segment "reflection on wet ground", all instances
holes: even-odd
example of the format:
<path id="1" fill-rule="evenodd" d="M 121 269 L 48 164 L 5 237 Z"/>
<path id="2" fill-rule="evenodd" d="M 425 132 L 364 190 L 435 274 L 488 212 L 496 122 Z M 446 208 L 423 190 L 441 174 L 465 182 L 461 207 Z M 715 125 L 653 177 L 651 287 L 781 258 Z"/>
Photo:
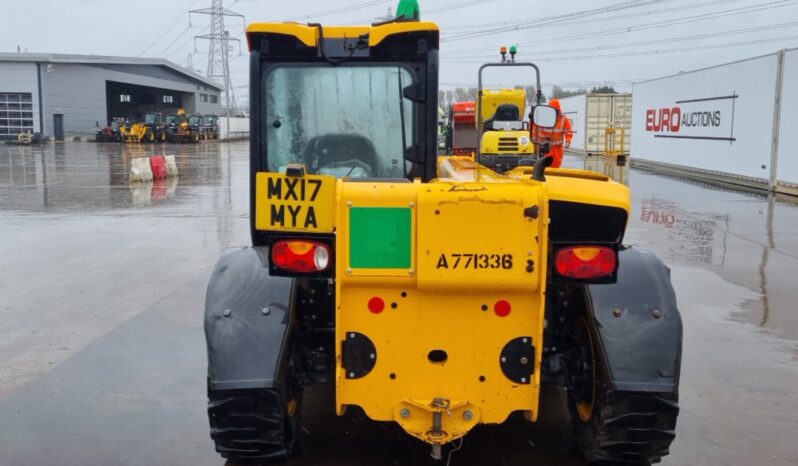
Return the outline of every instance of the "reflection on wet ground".
<path id="1" fill-rule="evenodd" d="M 670 264 L 701 267 L 715 272 L 728 281 L 746 288 L 762 296 L 747 304 L 742 312 L 736 312 L 735 316 L 761 326 L 794 341 L 798 341 L 798 313 L 793 311 L 793 303 L 798 302 L 798 287 L 794 286 L 793 273 L 798 272 L 798 199 L 740 191 L 707 183 L 661 175 L 634 169 L 630 179 L 628 167 L 619 167 L 602 157 L 590 157 L 585 160 L 574 158 L 568 160 L 569 166 L 589 169 L 609 174 L 619 181 L 629 185 L 632 192 L 633 210 L 626 242 L 642 245 L 651 249 Z"/>
<path id="2" fill-rule="evenodd" d="M 220 465 L 224 463 L 212 450 L 205 413 L 205 352 L 201 318 L 205 283 L 217 256 L 228 247 L 248 243 L 248 145 L 244 143 L 186 145 L 130 145 L 75 143 L 33 147 L 0 147 L 0 313 L 0 465 Z M 662 464 L 743 465 L 798 465 L 794 441 L 798 436 L 798 400 L 792 391 L 798 386 L 798 314 L 792 310 L 798 294 L 794 276 L 798 268 L 798 207 L 789 201 L 619 167 L 598 158 L 568 158 L 566 165 L 605 173 L 632 187 L 633 207 L 626 242 L 653 250 L 670 265 L 685 323 L 681 413 L 672 454 Z M 307 393 L 303 416 L 303 447 L 298 458 L 286 464 L 432 464 L 425 446 L 399 432 L 395 426 L 372 423 L 355 412 L 336 418 L 330 392 L 313 388 Z M 461 450 L 452 454 L 451 465 L 518 464 L 584 465 L 573 449 L 559 393 L 547 390 L 541 422 L 535 426 L 513 418 L 503 426 L 481 427 L 467 437 Z M 128 184 L 129 159 L 154 154 L 176 155 L 181 175 L 176 180 Z"/>
<path id="3" fill-rule="evenodd" d="M 222 176 L 230 176 L 229 168 L 221 165 L 220 152 L 229 151 L 229 146 L 216 143 L 173 145 L 147 144 L 52 144 L 41 146 L 0 146 L 0 191 L 9 194 L 0 198 L 0 209 L 5 211 L 56 212 L 93 212 L 106 209 L 127 209 L 162 201 L 179 188 L 184 191 L 179 198 L 191 200 L 192 189 L 229 184 L 222 181 Z M 175 155 L 180 177 L 176 179 L 132 184 L 128 183 L 132 158 L 165 155 Z"/>

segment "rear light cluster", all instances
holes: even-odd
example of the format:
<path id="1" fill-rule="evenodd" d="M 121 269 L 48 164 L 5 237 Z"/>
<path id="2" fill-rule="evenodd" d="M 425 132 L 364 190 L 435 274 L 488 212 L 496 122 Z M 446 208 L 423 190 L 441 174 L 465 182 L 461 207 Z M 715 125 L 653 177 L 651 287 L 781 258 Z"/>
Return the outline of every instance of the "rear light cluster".
<path id="1" fill-rule="evenodd" d="M 615 272 L 617 265 L 617 254 L 612 248 L 604 246 L 575 246 L 561 249 L 556 253 L 555 262 L 556 271 L 560 276 L 576 279 L 590 279 L 608 276 Z"/>
<path id="2" fill-rule="evenodd" d="M 286 271 L 300 273 L 308 273 L 323 272 L 329 268 L 331 255 L 329 247 L 322 243 L 314 241 L 304 240 L 282 240 L 274 243 L 271 248 L 271 258 L 273 266 Z"/>

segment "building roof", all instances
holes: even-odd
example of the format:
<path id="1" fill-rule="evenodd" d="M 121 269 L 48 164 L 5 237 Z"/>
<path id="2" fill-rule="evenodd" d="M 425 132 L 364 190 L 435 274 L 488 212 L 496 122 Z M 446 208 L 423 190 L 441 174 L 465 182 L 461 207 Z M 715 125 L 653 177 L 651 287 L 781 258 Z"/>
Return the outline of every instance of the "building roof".
<path id="1" fill-rule="evenodd" d="M 0 62 L 15 62 L 58 63 L 97 65 L 144 65 L 165 67 L 189 78 L 221 91 L 221 85 L 189 69 L 183 67 L 163 58 L 129 57 L 94 55 L 62 54 L 34 53 L 0 53 Z"/>

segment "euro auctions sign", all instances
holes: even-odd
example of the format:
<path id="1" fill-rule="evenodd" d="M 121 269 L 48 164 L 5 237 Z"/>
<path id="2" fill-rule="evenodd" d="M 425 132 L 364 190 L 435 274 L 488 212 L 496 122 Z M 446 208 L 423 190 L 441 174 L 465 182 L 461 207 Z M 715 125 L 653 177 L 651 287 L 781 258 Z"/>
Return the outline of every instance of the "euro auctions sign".
<path id="1" fill-rule="evenodd" d="M 730 95 L 676 101 L 672 106 L 647 109 L 645 115 L 645 131 L 657 138 L 687 139 L 723 141 L 732 143 L 736 140 L 734 136 L 734 113 L 736 100 L 739 96 L 735 92 Z"/>

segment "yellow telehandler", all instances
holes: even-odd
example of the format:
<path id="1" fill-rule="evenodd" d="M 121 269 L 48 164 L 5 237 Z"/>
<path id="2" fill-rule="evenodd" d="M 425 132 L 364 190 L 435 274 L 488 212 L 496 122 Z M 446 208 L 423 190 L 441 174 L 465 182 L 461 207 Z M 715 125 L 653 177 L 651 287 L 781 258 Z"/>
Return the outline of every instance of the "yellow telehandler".
<path id="1" fill-rule="evenodd" d="M 254 23 L 247 27 L 251 69 L 250 212 L 252 246 L 226 251 L 212 273 L 206 295 L 204 325 L 208 357 L 207 391 L 211 436 L 220 455 L 233 461 L 269 462 L 290 456 L 298 436 L 304 388 L 318 384 L 334 386 L 337 414 L 357 405 L 375 422 L 395 422 L 408 434 L 429 445 L 433 458 L 441 459 L 447 447 L 479 425 L 504 423 L 515 412 L 535 423 L 540 413 L 541 386 L 552 385 L 566 392 L 576 443 L 589 462 L 646 465 L 667 455 L 677 419 L 682 327 L 667 267 L 651 253 L 622 243 L 631 208 L 628 188 L 594 172 L 547 168 L 552 158 L 538 152 L 535 164 L 500 174 L 467 156 L 437 156 L 438 26 L 418 19 L 418 11 L 403 1 L 397 19 L 369 26 L 326 27 L 316 23 Z M 557 113 L 537 100 L 531 118 L 540 127 L 553 126 Z"/>

